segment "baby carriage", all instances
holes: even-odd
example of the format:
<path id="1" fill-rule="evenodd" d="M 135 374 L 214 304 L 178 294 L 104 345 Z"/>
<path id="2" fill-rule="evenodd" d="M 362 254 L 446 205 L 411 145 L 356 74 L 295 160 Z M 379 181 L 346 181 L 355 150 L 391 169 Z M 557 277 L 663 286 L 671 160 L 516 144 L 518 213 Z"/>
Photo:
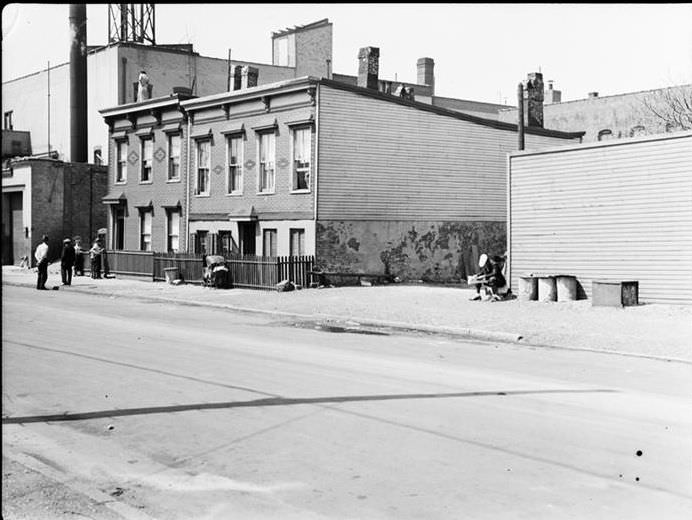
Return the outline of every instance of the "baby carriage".
<path id="1" fill-rule="evenodd" d="M 202 281 L 204 287 L 225 288 L 230 287 L 230 273 L 223 256 L 217 255 L 208 255 L 205 259 L 206 264 L 203 270 L 203 277 Z"/>

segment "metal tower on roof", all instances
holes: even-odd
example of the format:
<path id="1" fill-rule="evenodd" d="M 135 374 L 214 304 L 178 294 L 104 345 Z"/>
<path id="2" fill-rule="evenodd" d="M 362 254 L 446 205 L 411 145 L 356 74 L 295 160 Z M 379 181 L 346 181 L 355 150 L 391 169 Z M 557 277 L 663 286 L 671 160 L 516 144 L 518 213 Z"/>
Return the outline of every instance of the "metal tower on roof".
<path id="1" fill-rule="evenodd" d="M 130 42 L 147 43 L 155 45 L 155 11 L 153 2 L 146 4 L 108 4 L 109 15 L 108 36 L 108 40 L 109 44 L 121 42 Z"/>

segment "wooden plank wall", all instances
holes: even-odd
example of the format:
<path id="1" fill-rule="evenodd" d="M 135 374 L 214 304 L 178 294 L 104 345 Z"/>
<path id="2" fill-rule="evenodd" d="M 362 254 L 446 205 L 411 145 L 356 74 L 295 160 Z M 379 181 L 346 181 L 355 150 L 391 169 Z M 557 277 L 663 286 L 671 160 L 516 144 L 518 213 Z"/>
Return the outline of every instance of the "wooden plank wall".
<path id="1" fill-rule="evenodd" d="M 627 139 L 584 145 L 540 154 L 519 154 L 510 158 L 510 207 L 509 225 L 512 287 L 518 287 L 518 276 L 532 272 L 576 275 L 589 298 L 593 279 L 639 280 L 639 301 L 692 304 L 692 131 L 645 138 Z"/>

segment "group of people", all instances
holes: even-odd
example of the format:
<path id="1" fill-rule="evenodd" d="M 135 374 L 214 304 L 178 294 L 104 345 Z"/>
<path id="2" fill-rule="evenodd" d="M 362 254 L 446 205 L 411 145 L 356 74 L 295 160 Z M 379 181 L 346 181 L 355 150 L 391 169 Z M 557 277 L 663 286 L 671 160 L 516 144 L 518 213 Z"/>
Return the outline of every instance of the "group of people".
<path id="1" fill-rule="evenodd" d="M 491 257 L 486 254 L 482 254 L 479 258 L 479 263 L 480 273 L 469 278 L 469 284 L 475 285 L 476 291 L 476 295 L 470 300 L 478 301 L 484 298 L 482 294 L 492 301 L 498 301 L 507 298 L 510 294 L 510 290 L 503 272 L 504 258 L 499 256 L 493 256 Z"/>
<path id="2" fill-rule="evenodd" d="M 106 264 L 105 259 L 106 251 L 101 237 L 97 238 L 89 250 L 82 249 L 80 237 L 75 237 L 74 244 L 71 238 L 64 238 L 60 260 L 62 285 L 69 286 L 72 282 L 73 271 L 75 276 L 84 276 L 84 255 L 89 253 L 91 268 L 91 277 L 95 279 L 102 279 L 102 266 Z M 38 275 L 37 290 L 47 290 L 45 285 L 48 277 L 49 253 L 48 236 L 44 235 L 34 254 L 37 264 Z"/>

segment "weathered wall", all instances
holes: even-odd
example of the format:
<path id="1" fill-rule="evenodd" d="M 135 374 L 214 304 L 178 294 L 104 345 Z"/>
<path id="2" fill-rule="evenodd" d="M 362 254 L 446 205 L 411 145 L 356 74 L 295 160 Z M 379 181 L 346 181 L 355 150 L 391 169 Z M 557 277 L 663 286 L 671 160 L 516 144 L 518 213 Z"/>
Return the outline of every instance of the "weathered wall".
<path id="1" fill-rule="evenodd" d="M 665 133 L 676 129 L 671 127 L 667 129 L 664 121 L 658 118 L 646 107 L 645 102 L 650 102 L 655 106 L 661 104 L 666 92 L 676 95 L 676 91 L 687 92 L 688 98 L 692 89 L 692 85 L 684 85 L 677 87 L 617 95 L 590 98 L 544 105 L 544 128 L 549 129 L 567 131 L 585 131 L 583 142 L 599 141 L 598 134 L 604 130 L 610 130 L 613 138 L 624 138 L 639 135 L 647 135 Z M 515 123 L 517 116 L 516 109 L 500 111 L 498 120 Z"/>
<path id="2" fill-rule="evenodd" d="M 101 203 L 101 199 L 105 196 L 108 188 L 108 167 L 77 163 L 67 163 L 64 167 L 64 184 L 63 238 L 79 236 L 87 243 L 95 238 L 98 229 L 107 227 L 107 208 Z"/>
<path id="3" fill-rule="evenodd" d="M 64 191 L 64 163 L 58 161 L 40 160 L 31 162 L 32 176 L 31 204 L 32 208 L 32 253 L 40 241 L 42 235 L 49 235 L 49 257 L 51 261 L 59 258 L 64 236 L 63 223 Z"/>
<path id="4" fill-rule="evenodd" d="M 295 32 L 295 52 L 296 56 L 295 67 L 295 77 L 300 77 L 310 75 L 320 77 L 328 77 L 328 65 L 327 60 L 332 61 L 332 23 L 324 25 Z"/>
<path id="5" fill-rule="evenodd" d="M 332 221 L 319 220 L 316 229 L 316 248 L 317 264 L 324 269 L 349 272 L 381 273 L 399 277 L 403 280 L 422 280 L 438 282 L 458 282 L 477 272 L 478 255 L 484 252 L 491 254 L 504 254 L 506 241 L 505 222 L 475 221 L 471 222 L 427 221 Z"/>

